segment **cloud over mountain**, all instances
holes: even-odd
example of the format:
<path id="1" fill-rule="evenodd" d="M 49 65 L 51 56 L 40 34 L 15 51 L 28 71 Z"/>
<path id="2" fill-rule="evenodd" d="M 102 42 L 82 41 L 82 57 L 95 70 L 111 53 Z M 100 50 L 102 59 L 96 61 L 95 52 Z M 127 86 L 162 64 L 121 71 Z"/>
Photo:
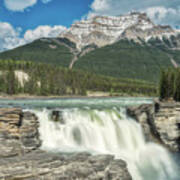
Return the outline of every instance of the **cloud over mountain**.
<path id="1" fill-rule="evenodd" d="M 1 51 L 8 49 L 12 49 L 12 48 L 22 44 L 24 43 L 24 40 L 23 39 L 19 38 L 20 32 L 21 29 L 17 28 L 18 29 L 13 28 L 9 23 L 4 22 L 0 22 L 0 50 Z"/>
<path id="2" fill-rule="evenodd" d="M 27 30 L 24 35 L 24 39 L 26 42 L 30 42 L 36 39 L 44 37 L 56 37 L 65 30 L 66 30 L 66 27 L 62 26 L 52 26 L 54 27 L 49 26 L 45 25 L 47 26 L 40 26 L 33 30 Z"/>
<path id="3" fill-rule="evenodd" d="M 0 22 L 0 51 L 2 51 L 15 48 L 16 47 L 20 46 L 33 41 L 33 40 L 38 39 L 44 37 L 56 37 L 62 32 L 67 28 L 63 26 L 40 26 L 33 30 L 27 30 L 23 36 L 21 36 L 21 28 L 15 28 L 10 24 L 6 22 Z"/>
<path id="4" fill-rule="evenodd" d="M 159 24 L 169 24 L 175 27 L 176 25 L 180 24 L 180 7 L 179 0 L 94 0 L 92 4 L 91 5 L 91 10 L 87 16 L 91 16 L 95 14 L 102 15 L 118 15 L 127 13 L 133 10 L 146 12 L 150 18 L 154 21 Z"/>

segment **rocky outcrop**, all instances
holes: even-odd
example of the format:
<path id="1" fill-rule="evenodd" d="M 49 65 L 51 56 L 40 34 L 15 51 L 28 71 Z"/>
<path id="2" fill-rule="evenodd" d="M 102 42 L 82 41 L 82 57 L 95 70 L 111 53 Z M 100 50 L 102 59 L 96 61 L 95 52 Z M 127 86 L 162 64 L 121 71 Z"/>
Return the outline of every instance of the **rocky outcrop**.
<path id="1" fill-rule="evenodd" d="M 176 151 L 180 150 L 180 103 L 157 103 L 159 104 L 156 104 L 155 123 L 154 121 L 157 130 L 163 143 L 172 149 Z"/>
<path id="2" fill-rule="evenodd" d="M 14 108 L 10 108 L 6 109 L 2 108 L 0 110 L 0 145 L 1 143 L 0 150 L 0 157 L 13 156 L 27 152 L 36 149 L 40 146 L 41 143 L 39 139 L 38 132 L 38 126 L 39 126 L 36 116 L 31 113 L 25 112 L 23 113 L 21 109 Z"/>
<path id="3" fill-rule="evenodd" d="M 0 179 L 4 179 L 13 180 L 17 179 L 20 180 L 30 180 L 34 179 L 39 180 L 49 179 L 58 180 L 77 180 L 75 179 L 82 180 L 86 179 L 89 180 L 96 180 L 100 179 L 105 180 L 131 180 L 131 177 L 128 172 L 126 166 L 126 162 L 119 160 L 114 160 L 113 156 L 108 155 L 104 155 L 92 156 L 86 153 L 74 154 L 73 155 L 69 154 L 50 154 L 45 152 L 39 151 L 34 151 L 24 156 L 9 158 L 5 160 L 0 158 Z"/>
<path id="4" fill-rule="evenodd" d="M 135 107 L 129 107 L 127 110 L 127 114 L 133 118 L 140 123 L 143 129 L 143 131 L 147 141 L 154 141 L 154 139 L 158 139 L 156 140 L 160 141 L 160 138 L 158 132 L 156 131 L 156 127 L 154 125 L 154 105 L 152 104 L 146 104 L 148 105 L 143 105 Z"/>
<path id="5" fill-rule="evenodd" d="M 5 180 L 42 180 L 47 179 L 60 180 L 85 180 L 83 179 L 96 180 L 100 179 L 103 180 L 130 180 L 132 179 L 127 169 L 127 166 L 125 162 L 121 160 L 115 160 L 113 156 L 109 155 L 101 155 L 93 156 L 87 153 L 72 154 L 54 153 L 50 153 L 40 150 L 39 148 L 41 144 L 39 137 L 38 129 L 39 125 L 37 118 L 33 113 L 29 112 L 24 112 L 20 109 L 14 108 L 3 109 L 3 107 L 0 111 L 0 179 Z M 55 111 L 52 115 L 55 121 L 59 114 Z"/>
<path id="6" fill-rule="evenodd" d="M 174 30 L 170 27 L 166 28 L 162 26 L 154 26 L 153 28 L 147 29 L 146 30 L 142 29 L 139 27 L 135 25 L 133 26 L 132 26 L 128 28 L 123 32 L 122 37 L 123 38 L 132 39 L 136 41 L 136 42 L 140 42 L 140 40 L 143 40 L 148 42 L 149 39 L 153 39 L 157 38 L 162 39 L 163 35 L 165 37 L 170 37 L 168 36 L 174 35 L 176 34 Z"/>
<path id="7" fill-rule="evenodd" d="M 134 118 L 142 125 L 144 131 L 145 137 L 146 135 L 147 140 L 158 142 L 168 147 L 170 150 L 175 151 L 180 151 L 180 103 L 170 102 L 158 102 L 153 105 L 143 105 L 139 107 L 132 107 L 128 108 L 127 112 L 130 116 Z"/>

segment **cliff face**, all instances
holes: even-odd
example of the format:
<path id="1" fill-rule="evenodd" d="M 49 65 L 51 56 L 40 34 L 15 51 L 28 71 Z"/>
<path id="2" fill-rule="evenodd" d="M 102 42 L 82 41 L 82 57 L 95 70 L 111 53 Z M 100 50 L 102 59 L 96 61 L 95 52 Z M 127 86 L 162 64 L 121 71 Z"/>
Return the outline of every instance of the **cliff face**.
<path id="1" fill-rule="evenodd" d="M 142 126 L 147 140 L 149 141 L 153 141 L 158 142 L 163 145 L 164 145 L 173 151 L 178 152 L 180 151 L 180 103 L 170 102 L 172 103 L 166 102 L 159 102 L 152 105 L 143 105 L 139 107 L 135 107 L 129 108 L 128 109 L 127 113 L 132 117 L 136 119 Z"/>
<path id="2" fill-rule="evenodd" d="M 15 156 L 29 152 L 38 148 L 41 144 L 41 142 L 38 135 L 39 134 L 38 130 L 39 124 L 36 117 L 32 113 L 24 112 L 23 113 L 21 109 L 13 108 L 7 108 L 9 109 L 4 108 L 0 108 L 0 145 L 1 143 L 0 150 L 0 158 L 2 157 Z"/>
<path id="3" fill-rule="evenodd" d="M 171 35 L 175 35 L 176 33 L 171 27 L 167 26 L 158 26 L 153 23 L 147 16 L 146 14 L 142 13 L 132 13 L 130 14 L 116 17 L 108 16 L 96 16 L 91 19 L 85 20 L 80 21 L 75 23 L 66 31 L 60 35 L 60 37 L 67 38 L 76 44 L 78 49 L 82 49 L 81 48 L 90 44 L 95 44 L 99 47 L 114 43 L 115 42 L 121 39 L 127 38 L 128 39 L 132 39 L 136 41 L 139 41 L 139 37 L 146 41 L 150 39 L 150 38 L 157 37 L 161 38 L 165 36 L 169 37 Z"/>
<path id="4" fill-rule="evenodd" d="M 163 143 L 172 149 L 176 151 L 180 151 L 180 103 L 157 103 L 156 106 L 155 121 L 154 121 L 157 132 L 158 132 Z"/>

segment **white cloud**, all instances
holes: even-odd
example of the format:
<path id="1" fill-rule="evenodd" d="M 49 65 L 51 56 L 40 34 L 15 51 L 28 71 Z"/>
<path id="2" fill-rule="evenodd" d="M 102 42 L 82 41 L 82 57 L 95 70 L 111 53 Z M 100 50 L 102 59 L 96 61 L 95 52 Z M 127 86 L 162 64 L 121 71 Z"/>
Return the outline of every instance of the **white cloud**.
<path id="1" fill-rule="evenodd" d="M 4 4 L 7 9 L 13 11 L 23 11 L 27 8 L 35 5 L 38 1 L 38 0 L 8 0 L 4 0 Z M 53 0 L 39 0 L 40 1 L 43 3 L 45 3 L 45 4 L 50 2 Z"/>
<path id="2" fill-rule="evenodd" d="M 180 23 L 180 4 L 179 0 L 94 0 L 92 4 L 91 5 L 91 9 L 87 16 L 90 17 L 96 15 L 118 15 L 125 14 L 133 10 L 147 12 L 148 15 L 152 18 L 155 23 L 165 24 L 169 24 L 173 26 L 175 26 Z"/>
<path id="3" fill-rule="evenodd" d="M 0 22 L 0 50 L 1 51 L 8 49 L 11 49 L 18 46 L 23 44 L 24 42 L 24 40 L 20 38 L 19 37 L 20 33 L 20 29 L 18 28 L 16 29 L 12 27 L 9 23 L 4 22 Z"/>
<path id="4" fill-rule="evenodd" d="M 25 9 L 34 5 L 37 3 L 37 0 L 4 0 L 5 7 L 9 10 L 14 11 L 24 11 Z"/>
<path id="5" fill-rule="evenodd" d="M 67 29 L 65 28 L 67 27 L 61 26 L 52 26 L 54 27 L 48 26 L 40 26 L 35 29 L 33 30 L 27 30 L 24 35 L 24 38 L 26 42 L 30 42 L 36 39 L 44 37 L 56 37 L 62 32 Z"/>
<path id="6" fill-rule="evenodd" d="M 173 22 L 174 22 L 173 19 L 176 20 L 177 17 L 180 18 L 180 14 L 179 16 L 180 11 L 179 9 L 167 8 L 159 6 L 155 6 L 157 7 L 150 7 L 144 10 L 150 18 L 157 22 L 159 24 L 168 24 L 168 23 L 172 25 L 174 25 L 170 23 Z M 171 22 L 170 18 L 171 19 L 173 20 Z"/>
<path id="7" fill-rule="evenodd" d="M 173 11 L 171 12 L 175 13 L 177 12 L 173 9 L 167 9 L 163 7 L 149 7 L 151 8 L 147 8 L 146 11 L 150 18 L 154 18 L 152 19 L 156 18 L 160 20 L 164 18 L 165 17 L 167 13 Z"/>
<path id="8" fill-rule="evenodd" d="M 21 28 L 15 28 L 10 24 L 6 22 L 0 22 L 0 51 L 2 51 L 15 48 L 17 47 L 33 41 L 33 40 L 38 39 L 44 37 L 56 37 L 66 29 L 66 27 L 62 26 L 52 26 L 54 27 L 48 26 L 40 26 L 33 30 L 27 30 L 23 36 L 20 36 L 21 32 Z"/>
<path id="9" fill-rule="evenodd" d="M 99 1 L 96 0 L 92 3 L 91 8 L 95 11 L 102 11 L 110 9 L 109 8 L 109 4 L 107 0 L 97 0 Z"/>
<path id="10" fill-rule="evenodd" d="M 45 4 L 51 2 L 53 0 L 41 0 L 43 4 L 44 2 Z"/>

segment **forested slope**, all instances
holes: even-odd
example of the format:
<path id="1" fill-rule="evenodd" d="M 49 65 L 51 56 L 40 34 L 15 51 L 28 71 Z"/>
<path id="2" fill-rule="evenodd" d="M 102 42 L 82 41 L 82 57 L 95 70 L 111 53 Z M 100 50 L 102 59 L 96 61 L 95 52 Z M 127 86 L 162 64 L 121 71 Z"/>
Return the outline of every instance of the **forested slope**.
<path id="1" fill-rule="evenodd" d="M 87 71 L 95 72 L 99 74 L 116 77 L 121 77 L 140 79 L 153 82 L 158 82 L 159 78 L 160 69 L 170 67 L 172 67 L 172 63 L 168 54 L 172 53 L 174 56 L 174 52 L 170 51 L 166 51 L 156 47 L 150 46 L 146 44 L 138 44 L 131 41 L 122 40 L 114 44 L 103 47 L 95 50 L 91 52 L 80 58 L 76 63 L 74 67 L 78 69 L 89 70 Z M 175 52 L 177 61 L 180 56 L 180 52 Z M 176 62 L 180 62 L 180 59 Z"/>
<path id="2" fill-rule="evenodd" d="M 18 60 L 29 61 L 53 64 L 59 65 L 64 67 L 68 67 L 73 57 L 73 55 L 69 47 L 75 48 L 75 45 L 67 40 L 66 41 L 65 39 L 63 43 L 63 39 L 55 39 L 58 41 L 54 41 L 54 39 L 46 38 L 42 39 L 40 39 L 33 42 L 29 44 L 19 47 L 15 49 L 0 53 L 0 59 L 3 60 L 9 60 L 7 59 Z"/>
<path id="3" fill-rule="evenodd" d="M 177 50 L 168 49 L 167 42 L 161 43 L 157 41 L 159 40 L 154 40 L 149 43 L 148 44 L 144 42 L 140 43 L 136 43 L 133 41 L 125 40 L 121 40 L 113 44 L 100 48 L 95 48 L 89 52 L 85 47 L 83 52 L 88 51 L 85 53 L 81 53 L 76 50 L 75 44 L 66 39 L 56 38 L 49 39 L 45 38 L 43 39 L 37 40 L 31 43 L 21 47 L 1 53 L 0 54 L 0 59 L 3 60 L 18 60 L 38 62 L 44 63 L 53 64 L 63 67 L 69 67 L 72 61 L 75 53 L 77 57 L 77 61 L 73 64 L 73 69 L 77 69 L 101 75 L 106 76 L 117 78 L 126 78 L 143 80 L 155 83 L 159 81 L 160 70 L 169 67 L 173 66 L 171 59 L 172 58 L 180 65 L 180 51 L 176 49 Z"/>
<path id="4" fill-rule="evenodd" d="M 89 73 L 84 71 L 78 70 L 71 70 L 67 68 L 58 67 L 53 65 L 40 63 L 35 63 L 28 61 L 21 61 L 5 60 L 0 62 L 0 94 L 4 93 L 12 95 L 15 94 L 45 95 L 86 95 L 88 91 L 98 91 L 112 93 L 119 93 L 129 95 L 133 95 L 137 94 L 147 96 L 155 96 L 157 91 L 156 90 L 156 85 L 142 81 L 137 80 L 123 79 L 108 77 Z"/>

